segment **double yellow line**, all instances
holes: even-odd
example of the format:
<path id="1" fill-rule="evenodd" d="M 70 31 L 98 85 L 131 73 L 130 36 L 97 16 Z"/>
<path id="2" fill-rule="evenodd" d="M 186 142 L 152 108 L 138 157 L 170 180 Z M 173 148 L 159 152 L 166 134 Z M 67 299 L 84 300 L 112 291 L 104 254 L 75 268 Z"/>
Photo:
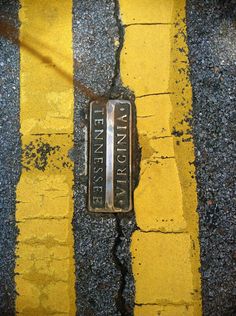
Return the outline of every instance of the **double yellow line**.
<path id="1" fill-rule="evenodd" d="M 131 248 L 133 269 L 136 285 L 135 304 L 135 315 L 149 316 L 156 315 L 168 316 L 191 315 L 201 315 L 201 301 L 199 267 L 198 219 L 196 211 L 197 201 L 193 162 L 194 158 L 193 145 L 189 122 L 192 105 L 192 93 L 189 79 L 188 50 L 186 41 L 185 0 L 120 0 L 122 22 L 126 25 L 124 46 L 121 55 L 121 75 L 124 84 L 134 91 L 136 98 L 138 132 L 142 151 L 140 182 L 135 192 L 135 208 L 137 224 L 139 228 L 133 235 Z M 21 60 L 20 65 L 20 116 L 22 140 L 22 160 L 23 170 L 17 189 L 17 204 L 16 217 L 19 229 L 17 249 L 16 276 L 17 299 L 16 308 L 19 315 L 75 315 L 75 304 L 72 220 L 73 206 L 73 163 L 68 157 L 68 152 L 73 146 L 73 61 L 72 38 L 72 0 L 60 0 L 42 1 L 21 0 L 20 21 Z"/>

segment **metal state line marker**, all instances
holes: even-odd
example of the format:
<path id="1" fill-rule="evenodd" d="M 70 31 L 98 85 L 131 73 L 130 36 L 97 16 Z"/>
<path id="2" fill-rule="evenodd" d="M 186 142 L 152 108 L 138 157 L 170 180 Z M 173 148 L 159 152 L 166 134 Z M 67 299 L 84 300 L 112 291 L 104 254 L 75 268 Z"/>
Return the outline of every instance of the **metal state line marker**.
<path id="1" fill-rule="evenodd" d="M 93 212 L 129 212 L 132 208 L 132 119 L 132 109 L 130 101 L 120 100 L 111 100 L 104 104 L 98 101 L 91 102 L 90 107 L 90 126 L 89 163 L 89 210 Z"/>

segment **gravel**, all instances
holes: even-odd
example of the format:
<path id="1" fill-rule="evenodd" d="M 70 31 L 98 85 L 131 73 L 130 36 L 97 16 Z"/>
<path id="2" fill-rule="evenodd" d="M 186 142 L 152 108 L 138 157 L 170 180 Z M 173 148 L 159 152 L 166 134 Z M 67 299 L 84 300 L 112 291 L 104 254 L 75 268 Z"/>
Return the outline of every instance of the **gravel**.
<path id="1" fill-rule="evenodd" d="M 211 0 L 187 0 L 187 17 L 189 53 L 193 91 L 193 127 L 195 146 L 200 223 L 201 259 L 203 310 L 205 316 L 236 316 L 236 246 L 235 175 L 235 151 L 236 133 L 235 129 L 236 117 L 235 109 L 236 65 L 236 35 L 235 20 L 236 1 Z M 121 85 L 119 75 L 119 53 L 122 46 L 123 29 L 120 24 L 117 0 L 74 0 L 73 11 L 73 30 L 75 99 L 74 126 L 75 145 L 71 155 L 75 162 L 75 173 L 74 196 L 75 206 L 73 222 L 75 245 L 77 314 L 81 316 L 132 315 L 134 303 L 134 286 L 129 249 L 130 245 L 130 237 L 136 226 L 133 212 L 123 215 L 94 214 L 87 211 L 87 147 L 88 107 L 91 100 L 99 99 L 104 101 L 110 98 L 123 98 L 133 100 L 133 95 Z M 16 291 L 14 280 L 15 250 L 17 231 L 15 220 L 16 187 L 20 174 L 20 162 L 21 152 L 19 126 L 19 48 L 12 41 L 1 35 L 0 42 L 0 107 L 0 277 L 0 316 L 14 316 Z M 16 0 L 0 0 L 0 15 L 2 20 L 9 23 L 18 29 L 19 23 L 17 18 L 19 6 Z"/>
<path id="2" fill-rule="evenodd" d="M 1 25 L 0 48 L 0 316 L 8 316 L 15 315 L 15 299 L 16 295 L 14 278 L 15 256 L 15 249 L 17 232 L 15 220 L 15 214 L 16 196 L 15 192 L 17 183 L 20 175 L 20 155 L 21 153 L 19 127 L 19 50 L 16 44 L 12 43 L 8 33 Z M 14 0 L 0 0 L 0 20 L 12 25 L 16 28 L 16 34 L 19 25 L 18 20 L 18 2 Z"/>
<path id="3" fill-rule="evenodd" d="M 187 4 L 187 18 L 189 54 L 193 92 L 193 125 L 196 160 L 196 171 L 198 186 L 198 208 L 200 219 L 201 263 L 203 307 L 204 316 L 230 316 L 236 315 L 236 290 L 235 286 L 236 276 L 236 240 L 235 177 L 236 135 L 235 125 L 236 121 L 235 102 L 236 90 L 236 27 L 235 23 L 236 13 L 236 1 L 207 1 L 189 0 Z"/>
<path id="4" fill-rule="evenodd" d="M 133 213 L 123 215 L 94 214 L 87 211 L 87 185 L 88 181 L 86 164 L 87 142 L 88 112 L 89 102 L 96 99 L 123 98 L 132 99 L 132 95 L 121 86 L 119 78 L 119 51 L 121 47 L 115 45 L 120 38 L 122 30 L 119 21 L 117 3 L 109 0 L 75 0 L 73 10 L 73 32 L 75 99 L 74 125 L 75 145 L 73 154 L 75 162 L 75 178 L 74 193 L 75 207 L 73 223 L 75 240 L 77 312 L 79 316 L 132 315 L 134 287 L 131 269 L 129 248 L 130 242 L 130 236 L 135 226 Z"/>

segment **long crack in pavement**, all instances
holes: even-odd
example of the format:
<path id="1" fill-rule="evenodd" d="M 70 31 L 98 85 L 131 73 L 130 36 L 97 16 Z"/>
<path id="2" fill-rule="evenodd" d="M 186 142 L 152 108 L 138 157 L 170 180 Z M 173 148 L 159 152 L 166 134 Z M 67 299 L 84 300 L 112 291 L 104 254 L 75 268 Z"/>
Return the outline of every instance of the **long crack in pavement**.
<path id="1" fill-rule="evenodd" d="M 200 222 L 200 227 L 203 299 L 203 315 L 230 316 L 236 314 L 236 293 L 234 285 L 236 271 L 235 222 L 234 170 L 235 126 L 236 113 L 232 105 L 235 101 L 235 47 L 236 31 L 235 27 L 236 1 L 208 0 L 202 2 L 195 0 L 188 0 L 187 9 L 188 42 L 190 50 L 191 79 L 193 88 L 193 123 L 195 146 Z M 136 228 L 134 213 L 114 215 L 89 213 L 87 209 L 87 148 L 88 108 L 90 101 L 98 98 L 105 101 L 110 98 L 130 99 L 134 103 L 134 95 L 122 86 L 119 74 L 119 55 L 122 48 L 124 30 L 119 19 L 119 10 L 118 1 L 98 0 L 74 0 L 73 13 L 73 31 L 75 102 L 74 121 L 75 147 L 69 154 L 75 162 L 75 182 L 74 189 L 75 209 L 73 222 L 75 242 L 76 283 L 78 315 L 132 315 L 134 303 L 134 282 L 131 269 L 130 246 L 131 235 Z M 2 37 L 0 41 L 1 53 L 0 61 L 1 71 L 1 95 L 0 136 L 1 140 L 0 197 L 0 254 L 0 315 L 14 315 L 15 287 L 14 281 L 15 249 L 17 231 L 15 223 L 15 188 L 20 176 L 20 162 L 21 152 L 19 128 L 19 49 L 14 41 Z M 19 26 L 17 17 L 19 6 L 16 0 L 0 0 L 1 10 L 1 19 L 8 22 L 18 30 Z"/>
<path id="2" fill-rule="evenodd" d="M 75 181 L 74 190 L 75 210 L 73 223 L 75 240 L 76 283 L 78 315 L 97 315 L 132 315 L 134 301 L 134 283 L 131 268 L 131 263 L 129 247 L 131 234 L 135 227 L 135 221 L 133 213 L 123 215 L 95 214 L 88 212 L 86 199 L 88 178 L 87 173 L 87 148 L 88 108 L 91 99 L 81 91 L 80 87 L 75 85 L 75 102 L 74 121 L 75 147 L 72 155 L 75 161 Z M 95 94 L 106 100 L 110 98 L 121 98 L 133 100 L 133 96 L 129 91 L 122 87 L 119 76 L 119 54 L 122 44 L 122 32 L 119 20 L 118 2 L 102 0 L 98 1 L 81 1 L 75 0 L 73 8 L 74 72 L 75 82 L 80 82 Z"/>

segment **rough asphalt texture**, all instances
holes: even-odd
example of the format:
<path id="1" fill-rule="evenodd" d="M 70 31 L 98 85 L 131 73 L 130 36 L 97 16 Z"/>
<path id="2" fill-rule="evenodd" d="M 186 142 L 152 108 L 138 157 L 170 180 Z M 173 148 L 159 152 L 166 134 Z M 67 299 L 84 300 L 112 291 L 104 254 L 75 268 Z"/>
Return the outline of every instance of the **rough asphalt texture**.
<path id="1" fill-rule="evenodd" d="M 209 1 L 188 0 L 187 9 L 188 41 L 190 52 L 191 78 L 193 89 L 193 126 L 195 145 L 199 203 L 202 269 L 203 306 L 204 316 L 236 316 L 236 245 L 235 178 L 235 150 L 236 134 L 235 130 L 236 116 L 235 110 L 236 64 L 236 32 L 235 28 L 236 8 L 236 1 L 213 0 Z M 75 160 L 75 212 L 73 221 L 75 240 L 77 307 L 79 316 L 132 315 L 134 287 L 129 255 L 130 236 L 135 228 L 134 214 L 118 215 L 89 214 L 87 210 L 87 195 L 86 151 L 87 119 L 89 102 L 97 96 L 133 99 L 132 95 L 121 86 L 119 78 L 119 47 L 115 46 L 115 40 L 119 39 L 122 47 L 122 28 L 119 22 L 117 2 L 109 0 L 74 0 L 73 10 L 75 93 L 75 147 L 70 156 Z M 15 248 L 17 231 L 15 223 L 15 192 L 20 173 L 20 159 L 21 153 L 19 127 L 19 48 L 11 41 L 1 36 L 0 41 L 0 230 L 0 316 L 11 316 L 15 314 L 15 287 L 14 280 Z M 0 0 L 0 18 L 19 28 L 17 17 L 19 7 L 17 0 Z M 81 83 L 86 86 L 90 90 L 81 90 Z"/>
<path id="2" fill-rule="evenodd" d="M 73 36 L 74 58 L 75 105 L 74 120 L 75 148 L 72 154 L 75 161 L 75 184 L 74 188 L 75 210 L 73 223 L 75 240 L 77 309 L 78 316 L 101 316 L 132 315 L 134 285 L 131 271 L 129 247 L 130 243 L 130 236 L 135 227 L 134 214 L 125 214 L 124 216 L 89 213 L 87 209 L 87 185 L 88 181 L 86 164 L 87 142 L 88 112 L 89 103 L 100 96 L 106 99 L 113 98 L 132 98 L 131 94 L 120 86 L 119 75 L 119 51 L 120 47 L 115 45 L 118 39 L 122 40 L 121 28 L 118 16 L 118 7 L 116 2 L 109 0 L 75 0 L 73 7 Z M 80 88 L 85 86 L 86 90 Z"/>
<path id="3" fill-rule="evenodd" d="M 188 40 L 190 52 L 191 78 L 193 89 L 193 128 L 194 132 L 199 204 L 198 209 L 200 217 L 200 237 L 201 243 L 203 311 L 205 316 L 231 316 L 236 315 L 236 227 L 235 190 L 236 176 L 235 164 L 236 132 L 235 128 L 236 120 L 236 23 L 236 1 L 208 1 L 188 0 L 187 12 Z"/>
<path id="4" fill-rule="evenodd" d="M 9 316 L 14 315 L 16 293 L 15 292 L 14 274 L 15 260 L 15 247 L 17 232 L 15 221 L 15 211 L 16 199 L 15 192 L 20 173 L 20 157 L 21 153 L 19 127 L 19 48 L 10 40 L 2 36 L 0 38 L 0 316 Z M 14 0 L 0 0 L 0 19 L 13 25 L 18 29 L 18 2 Z"/>

